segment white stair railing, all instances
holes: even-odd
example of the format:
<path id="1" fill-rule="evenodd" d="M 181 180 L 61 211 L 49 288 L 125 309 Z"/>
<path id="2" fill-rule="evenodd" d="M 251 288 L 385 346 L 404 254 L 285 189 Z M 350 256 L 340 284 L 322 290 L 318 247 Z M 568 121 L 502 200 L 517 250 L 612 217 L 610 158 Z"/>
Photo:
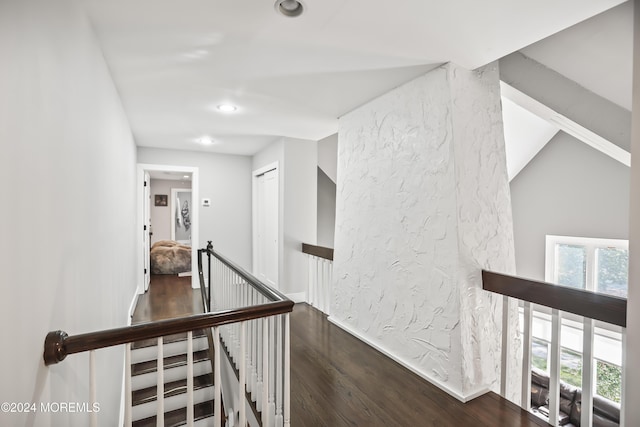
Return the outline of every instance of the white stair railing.
<path id="1" fill-rule="evenodd" d="M 302 252 L 308 255 L 308 272 L 307 301 L 310 305 L 328 315 L 330 314 L 331 292 L 333 269 L 333 249 L 307 244 L 302 244 Z"/>
<path id="2" fill-rule="evenodd" d="M 531 412 L 532 344 L 534 334 L 533 313 L 545 313 L 550 319 L 550 339 L 548 363 L 549 387 L 548 422 L 555 427 L 560 424 L 561 357 L 563 318 L 580 319 L 580 323 L 573 323 L 581 326 L 582 334 L 581 396 L 580 425 L 584 427 L 592 427 L 594 414 L 595 375 L 594 333 L 596 324 L 610 331 L 620 331 L 623 342 L 626 325 L 626 300 L 602 294 L 509 276 L 483 270 L 483 289 L 504 295 L 504 298 L 512 297 L 522 301 L 522 314 L 521 319 L 523 350 L 521 407 Z M 505 380 L 508 358 L 507 349 L 503 343 L 502 354 L 502 368 L 501 379 Z M 501 395 L 506 398 L 505 386 L 501 383 Z M 548 418 L 542 411 L 534 411 L 538 416 Z M 624 421 L 621 416 L 619 425 L 624 427 Z M 509 316 L 508 310 L 503 310 L 503 316 Z M 624 379 L 624 365 L 622 365 L 622 379 Z"/>
<path id="3" fill-rule="evenodd" d="M 232 363 L 238 373 L 239 392 L 238 401 L 244 403 L 246 395 L 255 405 L 257 410 L 261 412 L 261 421 L 264 426 L 288 426 L 290 422 L 288 416 L 290 412 L 289 403 L 289 367 L 288 346 L 288 314 L 263 317 L 221 326 L 221 339 Z M 238 308 L 261 306 L 272 301 L 274 296 L 256 284 L 252 276 L 234 266 L 227 265 L 225 261 L 215 255 L 211 256 L 212 269 L 212 310 L 217 311 L 232 310 Z M 246 426 L 247 420 L 245 405 L 241 404 L 237 409 L 239 417 L 239 425 Z"/>
<path id="4" fill-rule="evenodd" d="M 213 426 L 222 427 L 225 422 L 222 412 L 222 374 L 221 349 L 225 348 L 234 364 L 240 369 L 240 401 L 243 402 L 248 394 L 261 412 L 263 426 L 290 426 L 289 316 L 294 304 L 281 294 L 259 282 L 253 277 L 208 248 L 200 252 L 207 252 L 212 259 L 212 300 L 216 303 L 212 311 L 206 313 L 71 336 L 62 331 L 52 331 L 46 335 L 44 349 L 44 361 L 47 366 L 61 362 L 69 355 L 89 351 L 89 405 L 97 403 L 98 389 L 96 382 L 96 359 L 95 350 L 125 344 L 124 425 L 128 427 L 134 423 L 132 396 L 132 343 L 149 339 L 157 339 L 156 372 L 157 378 L 155 402 L 156 425 L 163 426 L 166 409 L 164 363 L 165 347 L 164 336 L 187 333 L 186 425 L 193 426 L 195 421 L 194 406 L 195 396 L 194 383 L 193 330 L 211 330 L 211 340 L 213 347 Z M 244 402 L 239 408 L 239 425 L 246 426 L 248 421 Z M 87 425 L 98 426 L 98 411 L 89 411 Z M 203 276 L 200 258 L 199 262 L 201 287 L 204 291 Z"/>

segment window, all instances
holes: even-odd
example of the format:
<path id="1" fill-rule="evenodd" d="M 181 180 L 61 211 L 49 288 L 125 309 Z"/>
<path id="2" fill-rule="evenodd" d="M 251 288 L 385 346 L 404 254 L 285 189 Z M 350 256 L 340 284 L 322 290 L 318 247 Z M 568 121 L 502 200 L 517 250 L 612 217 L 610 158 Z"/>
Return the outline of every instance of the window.
<path id="1" fill-rule="evenodd" d="M 626 298 L 627 294 L 628 272 L 628 240 L 602 239 L 546 235 L 546 281 L 560 285 L 593 291 Z"/>

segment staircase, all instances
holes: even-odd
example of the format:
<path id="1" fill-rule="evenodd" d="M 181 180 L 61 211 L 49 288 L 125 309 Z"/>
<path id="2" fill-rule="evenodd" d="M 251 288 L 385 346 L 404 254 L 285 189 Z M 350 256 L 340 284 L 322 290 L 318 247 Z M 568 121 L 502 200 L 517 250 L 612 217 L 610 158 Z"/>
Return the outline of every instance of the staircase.
<path id="1" fill-rule="evenodd" d="M 156 426 L 157 406 L 157 364 L 158 348 L 156 339 L 134 342 L 131 347 L 132 416 L 134 427 Z M 164 425 L 168 427 L 185 425 L 187 421 L 187 334 L 176 334 L 164 337 L 163 346 L 164 388 Z M 208 342 L 203 330 L 198 330 L 193 333 L 193 373 L 194 395 L 194 414 L 195 426 L 210 425 L 214 407 L 213 403 L 214 391 L 211 364 L 208 353 Z"/>

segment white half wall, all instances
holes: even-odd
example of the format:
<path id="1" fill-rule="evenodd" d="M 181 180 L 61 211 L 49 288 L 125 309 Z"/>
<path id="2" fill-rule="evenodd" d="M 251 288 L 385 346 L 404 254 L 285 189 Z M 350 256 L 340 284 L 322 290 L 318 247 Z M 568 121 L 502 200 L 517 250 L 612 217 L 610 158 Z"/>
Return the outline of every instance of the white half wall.
<path id="1" fill-rule="evenodd" d="M 252 259 L 251 246 L 251 157 L 243 156 L 138 147 L 138 162 L 157 165 L 197 167 L 199 172 L 199 200 L 193 202 L 199 204 L 199 244 L 204 248 L 210 239 L 215 249 L 250 272 Z M 202 207 L 201 200 L 208 197 L 211 201 L 211 207 Z"/>
<path id="2" fill-rule="evenodd" d="M 3 298 L 0 313 L 4 341 L 11 349 L 0 354 L 3 370 L 0 394 L 1 402 L 32 402 L 37 403 L 88 402 L 88 354 L 71 355 L 59 364 L 45 367 L 42 359 L 44 338 L 49 331 L 62 329 L 71 335 L 127 325 L 129 307 L 136 290 L 136 260 L 135 223 L 136 151 L 128 122 L 90 23 L 76 1 L 4 0 L 0 3 L 0 141 L 0 174 L 2 182 L 15 184 L 2 187 L 3 208 L 0 212 L 4 242 L 0 258 Z M 96 351 L 99 415 L 101 425 L 117 425 L 119 421 L 124 354 L 122 346 Z M 89 414 L 60 412 L 0 413 L 0 426 L 89 426 Z"/>
<path id="3" fill-rule="evenodd" d="M 510 203 L 503 136 L 497 63 L 472 72 L 448 63 L 374 100 L 342 117 L 339 124 L 338 171 L 333 296 L 331 310 L 333 320 L 462 400 L 498 387 L 500 360 L 501 299 L 481 290 L 481 268 L 510 273 L 515 271 Z M 517 318 L 514 311 L 510 322 L 515 323 Z"/>

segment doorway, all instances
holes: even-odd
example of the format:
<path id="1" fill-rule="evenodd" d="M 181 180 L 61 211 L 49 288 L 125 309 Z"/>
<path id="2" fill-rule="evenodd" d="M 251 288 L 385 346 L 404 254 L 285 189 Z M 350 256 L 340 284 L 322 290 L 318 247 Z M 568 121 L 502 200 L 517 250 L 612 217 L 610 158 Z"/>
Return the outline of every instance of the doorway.
<path id="1" fill-rule="evenodd" d="M 280 258 L 280 221 L 279 216 L 280 188 L 278 168 L 276 163 L 253 172 L 253 189 L 254 207 L 253 211 L 254 237 L 254 273 L 258 279 L 278 290 Z"/>
<path id="2" fill-rule="evenodd" d="M 170 219 L 170 188 L 165 191 L 152 191 L 151 186 L 151 179 L 178 178 L 185 179 L 185 175 L 190 178 L 189 192 L 190 198 L 188 217 L 189 223 L 189 238 L 191 249 L 191 268 L 192 274 L 191 283 L 193 288 L 199 288 L 199 282 L 197 273 L 197 257 L 199 245 L 198 233 L 199 229 L 199 212 L 198 205 L 199 173 L 197 167 L 175 166 L 147 164 L 137 164 L 137 176 L 138 224 L 138 228 L 142 233 L 141 238 L 137 238 L 138 252 L 139 283 L 138 290 L 139 294 L 145 293 L 149 286 L 151 269 L 149 263 L 151 246 L 166 234 L 165 240 L 174 240 L 169 233 L 171 228 Z M 154 212 L 166 213 L 166 223 L 160 223 Z"/>

